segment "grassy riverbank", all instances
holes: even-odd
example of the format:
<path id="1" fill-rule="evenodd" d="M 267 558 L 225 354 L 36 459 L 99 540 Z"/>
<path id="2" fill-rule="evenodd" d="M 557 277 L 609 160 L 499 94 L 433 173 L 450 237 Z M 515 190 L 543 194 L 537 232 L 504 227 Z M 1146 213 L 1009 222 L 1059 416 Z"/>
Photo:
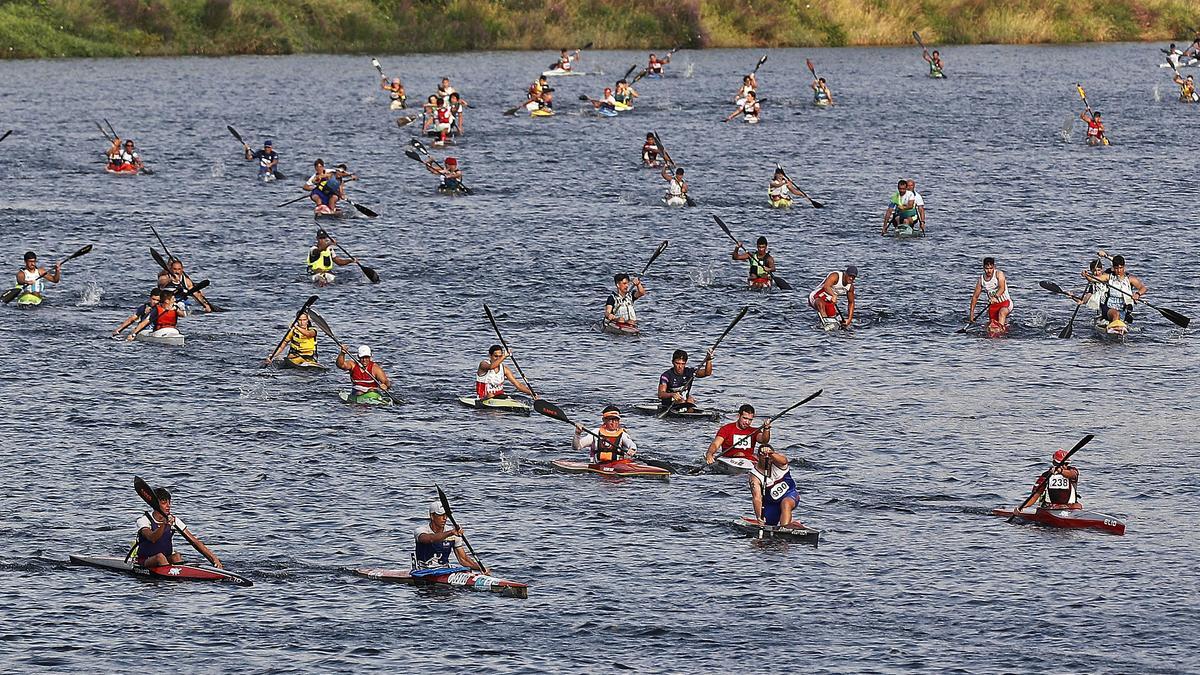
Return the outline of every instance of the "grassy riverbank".
<path id="1" fill-rule="evenodd" d="M 1189 0 L 830 0 L 0 0 L 0 54 L 7 58 L 197 54 L 378 53 L 428 52 L 492 49 L 551 49 L 594 41 L 596 48 L 753 47 L 881 45 L 908 43 L 914 28 L 932 43 L 1056 43 L 1101 41 L 1182 40 L 1191 28 L 1200 28 L 1200 2 Z"/>

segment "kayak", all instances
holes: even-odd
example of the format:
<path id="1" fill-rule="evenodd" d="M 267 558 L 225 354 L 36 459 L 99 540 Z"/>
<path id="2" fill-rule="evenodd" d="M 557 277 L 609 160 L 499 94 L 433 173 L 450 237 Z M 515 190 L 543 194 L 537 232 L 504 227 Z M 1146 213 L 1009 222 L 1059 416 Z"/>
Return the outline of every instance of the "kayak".
<path id="1" fill-rule="evenodd" d="M 387 406 L 392 405 L 392 401 L 383 397 L 376 392 L 372 391 L 363 394 L 355 395 L 349 392 L 339 392 L 339 397 L 344 403 L 371 406 Z"/>
<path id="2" fill-rule="evenodd" d="M 764 524 L 753 516 L 743 516 L 732 521 L 733 525 L 740 530 L 759 539 L 772 539 L 806 543 L 818 546 L 821 531 L 802 525 L 795 527 L 781 527 Z"/>
<path id="3" fill-rule="evenodd" d="M 687 202 L 686 198 L 681 196 L 664 196 L 662 199 L 663 203 L 671 207 L 679 207 L 686 206 Z"/>
<path id="4" fill-rule="evenodd" d="M 894 231 L 896 238 L 904 238 L 919 237 L 924 235 L 924 232 L 917 227 L 914 227 L 913 224 L 905 224 L 901 223 L 896 225 Z"/>
<path id="5" fill-rule="evenodd" d="M 530 112 L 530 117 L 545 117 L 554 116 L 554 111 L 549 109 L 538 109 Z"/>
<path id="6" fill-rule="evenodd" d="M 406 109 L 406 101 L 401 99 L 396 99 L 391 101 L 389 105 L 389 109 L 393 111 L 397 110 Z"/>
<path id="7" fill-rule="evenodd" d="M 436 587 L 493 592 L 505 597 L 528 598 L 528 585 L 477 572 L 464 567 L 423 570 L 414 570 L 370 568 L 360 568 L 352 570 L 355 575 L 379 581 L 396 582 L 417 586 Z"/>
<path id="8" fill-rule="evenodd" d="M 43 298 L 35 294 L 25 293 L 18 296 L 15 301 L 16 305 L 18 309 L 33 309 L 39 307 L 43 302 Z"/>
<path id="9" fill-rule="evenodd" d="M 718 456 L 714 459 L 713 468 L 714 472 L 727 475 L 741 475 L 749 472 L 754 464 L 753 460 L 747 458 L 741 457 Z"/>
<path id="10" fill-rule="evenodd" d="M 323 204 L 321 204 L 314 207 L 314 218 L 340 218 L 345 216 L 346 212 L 343 210 L 336 208 L 332 208 Z"/>
<path id="11" fill-rule="evenodd" d="M 506 396 L 487 399 L 481 401 L 477 396 L 461 396 L 456 399 L 463 405 L 472 408 L 484 410 L 490 410 L 520 414 L 527 416 L 531 414 L 531 407 L 520 400 Z"/>
<path id="12" fill-rule="evenodd" d="M 164 328 L 149 333 L 145 332 L 138 333 L 135 338 L 136 341 L 170 346 L 182 347 L 185 343 L 185 336 L 174 328 Z"/>
<path id="13" fill-rule="evenodd" d="M 928 74 L 928 77 L 932 79 L 944 79 L 945 77 L 944 73 L 935 71 Z"/>
<path id="14" fill-rule="evenodd" d="M 1017 513 L 1016 520 L 1023 523 L 1033 523 L 1056 528 L 1094 529 L 1116 535 L 1124 535 L 1126 527 L 1125 523 L 1110 515 L 1078 509 L 1066 508 L 1051 508 L 1036 506 L 1023 509 Z M 1013 516 L 1014 511 L 1010 508 L 996 508 L 990 514 L 1007 518 Z"/>
<path id="15" fill-rule="evenodd" d="M 294 370 L 300 372 L 316 374 L 322 374 L 328 372 L 328 368 L 320 364 L 314 360 L 308 360 L 300 358 L 293 358 L 289 356 L 281 360 L 279 367 L 282 369 Z"/>
<path id="16" fill-rule="evenodd" d="M 555 68 L 547 71 L 543 71 L 542 75 L 546 77 L 556 77 L 579 76 L 589 75 L 589 73 L 571 70 L 566 70 Z"/>
<path id="17" fill-rule="evenodd" d="M 631 459 L 624 458 L 612 462 L 592 464 L 566 460 L 554 460 L 550 463 L 554 469 L 569 473 L 593 473 L 606 476 L 623 477 L 647 477 L 669 479 L 670 472 L 666 469 L 637 462 Z"/>
<path id="18" fill-rule="evenodd" d="M 1007 336 L 1009 329 L 1009 325 L 989 321 L 989 322 L 986 328 L 986 337 L 993 338 L 1001 338 Z"/>
<path id="19" fill-rule="evenodd" d="M 1129 325 L 1124 322 L 1120 322 L 1115 325 L 1111 324 L 1108 320 L 1100 316 L 1096 316 L 1093 320 L 1093 329 L 1102 339 L 1114 341 L 1123 341 L 1129 333 Z"/>
<path id="20" fill-rule="evenodd" d="M 594 108 L 594 113 L 600 116 L 609 117 L 617 117 L 618 113 L 616 110 L 605 107 Z"/>
<path id="21" fill-rule="evenodd" d="M 316 286 L 321 287 L 329 285 L 334 283 L 336 279 L 336 275 L 331 272 L 322 272 L 311 275 L 311 280 Z"/>
<path id="22" fill-rule="evenodd" d="M 764 291 L 769 290 L 772 286 L 772 280 L 768 278 L 764 280 L 758 280 L 754 279 L 748 280 L 748 289 L 754 291 Z"/>
<path id="23" fill-rule="evenodd" d="M 829 99 L 814 99 L 813 105 L 817 107 L 828 107 L 831 105 Z"/>
<path id="24" fill-rule="evenodd" d="M 601 325 L 602 332 L 623 336 L 636 336 L 640 335 L 640 331 L 636 325 L 626 325 L 604 320 Z"/>
<path id="25" fill-rule="evenodd" d="M 226 581 L 243 586 L 252 586 L 253 582 L 235 573 L 205 565 L 182 564 L 161 566 L 148 568 L 122 558 L 112 557 L 96 557 L 69 555 L 70 564 L 88 566 L 152 578 L 185 581 Z"/>
<path id="26" fill-rule="evenodd" d="M 139 171 L 136 166 L 128 164 L 120 166 L 115 166 L 111 164 L 107 164 L 105 170 L 107 173 L 115 175 L 137 175 Z"/>
<path id="27" fill-rule="evenodd" d="M 840 325 L 838 319 L 833 317 L 819 317 L 819 321 L 818 328 L 826 332 L 832 332 L 838 329 Z"/>
<path id="28" fill-rule="evenodd" d="M 744 116 L 745 123 L 750 124 L 757 124 L 760 122 L 760 118 L 756 116 Z"/>
<path id="29" fill-rule="evenodd" d="M 618 102 L 613 105 L 613 109 L 618 112 L 622 112 L 631 111 L 634 107 L 630 104 Z"/>
<path id="30" fill-rule="evenodd" d="M 464 196 L 468 194 L 466 191 L 459 187 L 447 187 L 438 185 L 435 189 L 438 194 L 449 196 Z"/>
<path id="31" fill-rule="evenodd" d="M 791 207 L 793 202 L 792 198 L 787 196 L 779 197 L 769 196 L 770 204 L 772 208 L 786 208 Z"/>
<path id="32" fill-rule="evenodd" d="M 677 407 L 672 409 L 664 416 L 668 418 L 685 419 L 705 419 L 716 420 L 719 416 L 719 412 L 695 407 L 689 409 L 685 407 Z M 634 409 L 642 413 L 653 415 L 659 415 L 662 411 L 662 406 L 657 402 L 648 403 L 634 404 Z"/>

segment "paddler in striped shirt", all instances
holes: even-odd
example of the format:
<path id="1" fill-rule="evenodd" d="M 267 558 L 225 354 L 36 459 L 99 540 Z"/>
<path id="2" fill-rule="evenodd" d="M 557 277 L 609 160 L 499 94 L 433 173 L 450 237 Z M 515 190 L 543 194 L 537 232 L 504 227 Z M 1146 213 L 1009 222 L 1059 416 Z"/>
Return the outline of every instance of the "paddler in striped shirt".
<path id="1" fill-rule="evenodd" d="M 519 392 L 529 395 L 536 401 L 539 397 L 532 392 L 531 388 L 521 382 L 503 361 L 511 357 L 511 353 L 504 350 L 501 345 L 492 344 L 488 349 L 489 358 L 481 361 L 477 367 L 476 380 L 476 394 L 479 401 L 508 397 L 504 389 L 505 380 L 509 381 Z"/>
<path id="2" fill-rule="evenodd" d="M 582 425 L 577 423 L 573 443 L 574 450 L 588 450 L 591 461 L 598 464 L 613 462 L 636 454 L 637 446 L 621 423 L 620 410 L 614 405 L 607 405 L 602 412 L 602 425 L 594 431 L 595 435 L 587 433 Z"/>
<path id="3" fill-rule="evenodd" d="M 744 404 L 739 408 L 737 419 L 720 427 L 705 454 L 705 464 L 713 464 L 720 450 L 720 457 L 752 460 L 756 460 L 755 449 L 757 443 L 768 444 L 771 437 L 771 424 L 770 419 L 760 427 L 752 426 L 756 411 L 751 404 Z"/>

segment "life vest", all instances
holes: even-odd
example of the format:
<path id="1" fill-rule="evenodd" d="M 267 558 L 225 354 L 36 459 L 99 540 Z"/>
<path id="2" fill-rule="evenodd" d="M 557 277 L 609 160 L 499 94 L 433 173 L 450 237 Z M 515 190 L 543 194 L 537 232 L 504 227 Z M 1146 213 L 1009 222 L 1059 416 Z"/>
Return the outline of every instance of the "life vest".
<path id="1" fill-rule="evenodd" d="M 163 526 L 163 523 L 152 518 L 140 518 L 138 524 L 142 526 L 138 528 L 136 549 L 138 561 L 143 561 L 157 554 L 161 553 L 169 560 L 173 552 L 173 528 L 168 527 L 167 531 L 156 541 L 151 541 L 142 534 L 143 527 L 148 527 L 152 530 L 158 529 Z M 180 525 L 178 519 L 175 524 Z"/>
<path id="2" fill-rule="evenodd" d="M 288 338 L 290 351 L 295 354 L 302 356 L 309 357 L 315 354 L 316 350 L 316 337 L 307 337 L 302 335 L 298 326 L 292 328 L 289 333 Z"/>
<path id="3" fill-rule="evenodd" d="M 989 305 L 1000 304 L 1011 300 L 1006 287 L 1002 295 L 998 292 L 1000 287 L 999 278 L 999 270 L 994 270 L 991 280 L 986 279 L 984 275 L 980 274 L 980 282 L 982 290 L 986 293 L 988 297 Z"/>
<path id="4" fill-rule="evenodd" d="M 161 308 L 156 308 L 152 316 L 152 321 L 155 331 L 165 328 L 175 327 L 177 325 L 178 313 L 174 308 L 165 310 Z"/>
<path id="5" fill-rule="evenodd" d="M 657 160 L 658 151 L 657 144 L 653 141 L 646 141 L 643 146 L 643 156 L 647 158 L 651 161 Z"/>
<path id="6" fill-rule="evenodd" d="M 612 313 L 619 321 L 628 323 L 637 321 L 637 316 L 634 307 L 633 291 L 632 289 L 624 295 L 613 292 L 612 297 L 613 301 L 612 306 L 613 308 Z"/>
<path id="7" fill-rule="evenodd" d="M 676 178 L 672 178 L 668 187 L 668 195 L 674 197 L 681 197 L 683 194 L 683 184 Z"/>
<path id="8" fill-rule="evenodd" d="M 429 543 L 422 543 L 419 539 L 415 539 L 415 544 L 412 565 L 412 569 L 431 569 L 447 567 L 450 565 L 449 558 L 458 541 L 457 537 L 449 537 L 440 541 Z M 427 524 L 417 529 L 415 534 L 417 538 L 422 534 L 435 534 Z"/>
<path id="9" fill-rule="evenodd" d="M 369 370 L 363 368 L 359 362 L 355 362 L 349 371 L 354 391 L 357 394 L 373 391 L 378 389 L 378 385 Z"/>
<path id="10" fill-rule="evenodd" d="M 1078 501 L 1074 483 L 1067 476 L 1060 472 L 1054 472 L 1047 477 L 1045 483 L 1045 490 L 1043 494 L 1043 503 L 1050 504 L 1070 505 Z"/>
<path id="11" fill-rule="evenodd" d="M 1088 128 L 1087 133 L 1087 137 L 1092 138 L 1098 138 L 1102 136 L 1104 131 L 1104 127 L 1102 122 L 1093 118 L 1087 122 Z"/>
<path id="12" fill-rule="evenodd" d="M 663 70 L 663 65 L 661 61 L 656 58 L 649 59 L 648 68 L 649 73 L 654 74 L 661 74 Z"/>
<path id="13" fill-rule="evenodd" d="M 452 119 L 451 111 L 449 107 L 438 107 L 435 112 L 435 116 L 437 124 L 450 124 Z"/>
<path id="14" fill-rule="evenodd" d="M 766 264 L 766 259 L 769 255 L 769 253 L 760 258 L 758 256 L 758 252 L 750 253 L 749 264 L 750 262 L 749 273 L 750 279 L 764 279 L 770 277 L 770 273 L 767 269 Z"/>
<path id="15" fill-rule="evenodd" d="M 598 429 L 598 434 L 601 438 L 596 440 L 596 448 L 594 452 L 594 458 L 596 463 L 605 463 L 615 461 L 624 456 L 624 452 L 621 448 L 621 439 L 624 433 L 624 429 L 622 428 L 614 432 L 609 431 L 603 427 Z"/>
<path id="16" fill-rule="evenodd" d="M 309 272 L 313 274 L 327 272 L 331 271 L 334 267 L 333 254 L 330 248 L 326 248 L 318 251 L 318 247 L 314 246 L 310 250 L 307 261 Z"/>
<path id="17" fill-rule="evenodd" d="M 778 185 L 769 185 L 768 193 L 771 198 L 775 200 L 789 197 L 789 190 L 786 180 Z"/>
<path id="18" fill-rule="evenodd" d="M 757 100 L 753 102 L 747 100 L 743 103 L 742 108 L 743 114 L 748 118 L 758 116 L 759 108 Z"/>
<path id="19" fill-rule="evenodd" d="M 340 181 L 337 179 L 336 174 L 331 174 L 326 178 L 313 183 L 315 191 L 316 191 L 327 197 L 331 196 L 339 191 Z M 316 179 L 316 175 L 314 175 L 310 182 Z"/>

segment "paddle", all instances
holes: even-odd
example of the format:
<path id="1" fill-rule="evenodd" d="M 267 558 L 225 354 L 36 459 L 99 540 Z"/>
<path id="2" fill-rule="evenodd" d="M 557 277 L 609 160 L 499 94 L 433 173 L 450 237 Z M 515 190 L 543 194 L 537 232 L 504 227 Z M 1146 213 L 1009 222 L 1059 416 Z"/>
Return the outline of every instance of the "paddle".
<path id="1" fill-rule="evenodd" d="M 149 247 L 150 254 L 159 266 L 165 271 L 170 272 L 169 264 L 153 247 Z M 219 307 L 206 299 L 210 308 L 211 313 L 228 311 L 225 308 Z M 158 238 L 160 244 L 164 249 L 172 260 L 178 260 L 166 247 L 160 238 Z M 185 272 L 183 276 L 184 280 L 188 281 L 192 281 L 191 277 Z M 150 227 L 153 231 L 153 226 Z M 157 232 L 155 234 L 157 238 Z"/>
<path id="2" fill-rule="evenodd" d="M 633 64 L 627 71 L 621 79 L 626 81 L 629 77 L 637 67 L 637 64 Z"/>
<path id="3" fill-rule="evenodd" d="M 1086 94 L 1080 83 L 1074 83 L 1080 96 L 1082 101 L 1085 105 L 1085 109 L 1090 117 L 1094 117 L 1094 114 L 1086 98 Z M 1108 146 L 1110 142 L 1106 134 L 1102 133 L 1100 137 L 1103 145 Z"/>
<path id="4" fill-rule="evenodd" d="M 371 58 L 371 63 L 377 71 L 382 79 L 388 79 L 384 73 L 380 63 L 377 58 Z"/>
<path id="5" fill-rule="evenodd" d="M 356 264 L 367 278 L 374 284 L 380 283 L 380 278 L 375 270 L 362 264 L 357 258 L 338 243 L 334 245 L 346 255 L 354 260 Z"/>
<path id="6" fill-rule="evenodd" d="M 537 396 L 532 387 L 529 380 L 524 373 L 512 353 L 500 330 L 492 312 L 488 306 L 484 304 L 485 313 L 505 352 L 509 354 L 509 359 L 517 370 L 522 379 L 530 391 L 536 402 Z"/>
<path id="7" fill-rule="evenodd" d="M 819 79 L 815 73 L 814 63 L 809 59 L 806 58 L 806 66 L 813 78 L 815 80 Z"/>
<path id="8" fill-rule="evenodd" d="M 305 191 L 305 194 L 301 196 L 291 200 L 286 201 L 277 205 L 276 208 L 292 204 L 308 198 L 310 197 L 310 191 Z"/>
<path id="9" fill-rule="evenodd" d="M 914 30 L 912 33 L 912 36 L 922 49 L 924 51 L 928 51 L 917 31 Z"/>
<path id="10" fill-rule="evenodd" d="M 963 327 L 955 331 L 957 333 L 965 333 L 974 326 L 976 322 L 988 308 L 986 302 L 984 305 L 969 322 Z"/>
<path id="11" fill-rule="evenodd" d="M 344 350 L 347 357 L 369 376 L 375 382 L 381 395 L 391 403 L 395 403 L 395 400 L 371 371 L 363 368 L 362 364 L 345 346 L 336 336 L 329 325 L 315 310 L 309 309 L 307 312 L 313 324 L 317 326 L 338 346 L 340 350 Z"/>
<path id="12" fill-rule="evenodd" d="M 154 491 L 142 478 L 135 476 L 134 481 L 134 488 L 138 495 L 155 511 L 165 518 L 167 518 L 154 495 Z M 174 531 L 183 536 L 186 541 L 198 552 L 202 555 L 214 566 L 221 567 L 219 560 L 209 554 L 199 543 L 192 534 L 188 531 L 172 525 Z"/>
<path id="13" fill-rule="evenodd" d="M 716 222 L 730 239 L 736 244 L 739 249 L 746 250 L 738 239 L 734 237 L 729 229 L 720 217 L 714 214 L 713 216 Z M 776 284 L 782 290 L 792 290 L 792 286 L 787 282 L 773 273 L 769 272 L 770 276 Z"/>
<path id="14" fill-rule="evenodd" d="M 656 132 L 651 132 L 653 136 L 656 145 L 665 162 L 664 167 L 674 167 L 675 165 L 669 154 L 662 143 L 660 138 Z M 684 196 L 686 203 L 689 207 L 694 207 L 696 202 L 686 193 L 682 196 Z"/>
<path id="15" fill-rule="evenodd" d="M 756 74 L 761 66 L 767 61 L 769 55 L 764 54 L 757 63 L 755 67 L 752 72 L 752 74 Z"/>
<path id="16" fill-rule="evenodd" d="M 0 142 L 1 142 L 9 136 L 12 132 L 12 130 L 11 129 L 6 131 L 3 135 L 0 135 Z"/>
<path id="17" fill-rule="evenodd" d="M 236 140 L 244 146 L 247 145 L 240 134 L 230 125 L 227 125 L 227 129 Z"/>
<path id="18" fill-rule="evenodd" d="M 1066 339 L 1071 337 L 1073 330 L 1073 323 L 1082 304 L 1077 303 L 1067 324 L 1059 334 L 1059 339 Z M 1079 300 L 1076 296 L 1064 290 L 1056 284 L 1046 281 L 1042 281 L 1038 284 L 1046 290 L 1063 295 L 1072 299 Z"/>
<path id="19" fill-rule="evenodd" d="M 435 483 L 440 501 L 448 519 L 455 530 L 460 529 L 454 517 L 447 497 L 442 489 Z M 490 574 L 489 570 L 476 553 L 464 533 L 461 535 L 464 543 L 472 557 L 480 566 L 485 574 Z"/>
<path id="20" fill-rule="evenodd" d="M 1052 463 L 1051 474 L 1054 470 L 1059 468 L 1069 460 L 1073 454 L 1091 441 L 1095 436 L 1089 433 L 1075 445 L 1065 456 L 1061 461 Z M 1019 511 L 1035 503 L 1040 497 L 1044 489 L 1039 486 L 1035 486 L 1031 492 L 1030 496 L 1019 506 L 1014 510 L 1013 515 L 1007 520 L 1010 522 L 1017 517 Z"/>
<path id="21" fill-rule="evenodd" d="M 271 356 L 280 351 L 300 318 L 318 299 L 318 295 L 311 295 L 297 312 L 289 327 L 275 349 L 271 351 L 263 366 L 271 364 Z"/>
<path id="22" fill-rule="evenodd" d="M 638 277 L 644 277 L 647 271 L 651 265 L 667 248 L 669 244 L 669 240 L 664 240 L 656 249 L 642 270 Z"/>
<path id="23" fill-rule="evenodd" d="M 4 304 L 8 304 L 22 293 L 28 284 L 16 286 L 5 291 L 0 298 Z M 92 250 L 93 246 L 90 244 L 83 247 L 58 263 L 56 266 L 64 264 L 71 260 L 86 254 Z M 38 274 L 34 281 L 43 277 L 46 273 L 44 272 Z"/>
<path id="24" fill-rule="evenodd" d="M 777 168 L 782 172 L 785 179 L 789 185 L 799 191 L 804 198 L 809 201 L 810 205 L 814 208 L 823 208 L 824 204 L 811 198 L 802 190 L 795 185 L 781 165 L 777 163 Z"/>
<path id="25" fill-rule="evenodd" d="M 777 421 L 787 414 L 791 411 L 806 404 L 819 396 L 823 393 L 823 389 L 819 389 L 814 393 L 786 408 L 782 411 L 768 419 L 768 421 L 759 427 L 753 432 L 752 437 L 757 437 L 764 427 Z M 696 475 L 711 465 L 705 464 L 689 471 L 689 475 Z"/>
<path id="26" fill-rule="evenodd" d="M 428 162 L 412 149 L 404 151 L 406 156 L 424 165 Z M 458 191 L 468 195 L 472 193 L 471 189 L 464 185 L 460 182 Z M 431 158 L 427 160 L 440 168 L 445 168 L 436 160 Z"/>
<path id="27" fill-rule="evenodd" d="M 359 212 L 370 218 L 378 217 L 379 214 L 373 210 L 367 207 L 352 201 L 348 197 L 342 200 L 349 204 Z"/>
<path id="28" fill-rule="evenodd" d="M 573 426 L 581 426 L 567 416 L 558 406 L 543 399 L 534 400 L 533 406 L 536 411 L 553 419 L 556 419 L 570 424 Z M 583 431 L 608 446 L 612 446 L 612 442 L 589 429 L 583 426 Z"/>
<path id="29" fill-rule="evenodd" d="M 111 132 L 111 139 L 106 133 L 105 135 L 110 141 L 116 139 L 118 136 L 112 126 L 106 118 L 102 118 L 105 124 L 108 128 L 108 131 Z M 153 175 L 154 171 L 148 167 L 143 164 L 139 170 L 140 173 L 148 175 Z M 105 129 L 101 128 L 103 134 Z M 98 122 L 96 126 L 99 126 Z"/>
<path id="30" fill-rule="evenodd" d="M 1089 280 L 1105 285 L 1111 291 L 1117 291 L 1122 295 L 1129 298 L 1131 302 L 1144 304 L 1158 311 L 1162 316 L 1181 328 L 1187 328 L 1190 323 L 1190 318 L 1170 309 L 1156 306 L 1143 299 L 1134 300 L 1132 294 L 1123 289 L 1106 282 L 1102 281 L 1095 277 L 1088 275 Z"/>
<path id="31" fill-rule="evenodd" d="M 713 354 L 730 331 L 740 322 L 747 312 L 749 308 L 748 306 L 743 306 L 735 317 L 727 326 L 717 339 L 711 349 L 706 353 L 706 357 Z M 656 414 L 656 419 L 663 419 L 677 404 L 673 401 Z M 689 378 L 683 393 L 684 405 L 687 405 L 686 400 L 690 395 L 690 391 L 695 378 L 694 374 Z"/>

